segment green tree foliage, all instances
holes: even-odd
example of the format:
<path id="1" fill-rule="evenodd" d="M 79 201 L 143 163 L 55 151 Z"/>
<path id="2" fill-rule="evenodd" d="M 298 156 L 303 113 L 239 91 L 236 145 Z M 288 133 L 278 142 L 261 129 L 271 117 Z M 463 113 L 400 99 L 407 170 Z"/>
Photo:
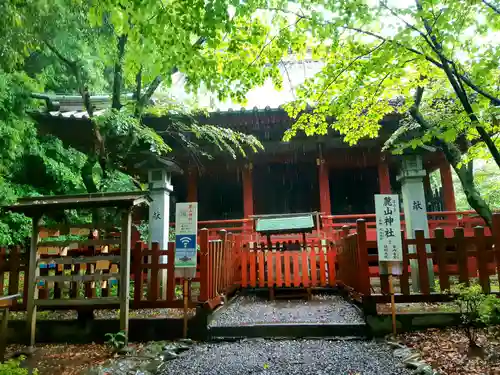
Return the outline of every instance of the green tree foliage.
<path id="1" fill-rule="evenodd" d="M 0 375 L 27 375 L 29 374 L 38 375 L 38 371 L 37 369 L 31 370 L 27 368 L 21 367 L 21 360 L 24 358 L 20 358 L 22 359 L 16 360 L 12 359 L 2 363 L 0 363 Z"/>
<path id="2" fill-rule="evenodd" d="M 303 36 L 292 34 L 281 35 L 265 12 L 260 11 L 261 1 L 242 3 L 226 0 L 192 1 L 120 0 L 34 0 L 29 2 L 13 1 L 0 3 L 0 32 L 2 36 L 0 43 L 0 130 L 3 147 L 0 157 L 0 189 L 3 193 L 0 204 L 10 203 L 21 195 L 62 194 L 142 188 L 141 181 L 131 178 L 130 163 L 145 151 L 160 155 L 176 152 L 188 152 L 197 161 L 222 151 L 236 157 L 262 148 L 260 142 L 253 137 L 216 126 L 202 126 L 196 120 L 199 113 L 195 106 L 183 106 L 157 94 L 165 92 L 171 85 L 172 73 L 182 73 L 187 89 L 193 92 L 203 89 L 218 93 L 220 100 L 229 97 L 241 101 L 248 90 L 270 77 L 279 88 L 282 79 L 277 67 L 288 44 L 299 45 L 305 40 Z M 48 92 L 80 96 L 90 117 L 94 145 L 86 155 L 64 144 L 57 137 L 37 135 L 35 125 L 28 114 L 40 104 L 30 99 L 30 92 Z M 3 213 L 0 219 L 0 244 L 18 243 L 27 233 L 27 221 L 23 216 Z M 96 116 L 89 97 L 96 94 L 111 94 L 112 106 L 103 116 Z M 162 135 L 143 124 L 146 116 L 162 116 L 168 125 Z M 284 29 L 287 25 L 286 16 L 275 16 L 272 21 Z M 88 220 L 87 216 L 76 219 Z"/>
<path id="3" fill-rule="evenodd" d="M 458 174 L 470 204 L 491 224 L 491 212 L 474 185 L 472 167 L 462 153 L 466 149 L 476 156 L 486 151 L 500 166 L 500 154 L 498 150 L 498 116 L 500 104 L 500 49 L 497 41 L 500 24 L 498 1 L 492 1 L 418 0 L 400 5 L 397 1 L 350 1 L 317 0 L 313 1 L 281 2 L 274 7 L 274 11 L 288 16 L 294 27 L 290 32 L 311 35 L 308 44 L 314 58 L 325 60 L 325 67 L 319 74 L 305 82 L 296 92 L 297 100 L 286 108 L 297 121 L 285 135 L 285 139 L 290 139 L 300 130 L 309 135 L 327 133 L 331 128 L 343 135 L 346 142 L 354 144 L 363 138 L 377 138 L 380 128 L 380 121 L 386 114 L 396 112 L 403 116 L 403 128 L 391 142 L 398 152 L 430 143 L 441 149 Z M 303 112 L 308 103 L 314 107 L 313 112 Z M 327 118 L 336 118 L 331 126 Z"/>
<path id="4" fill-rule="evenodd" d="M 202 87 L 218 93 L 220 98 L 232 97 L 241 100 L 251 87 L 261 84 L 271 76 L 279 86 L 281 78 L 276 64 L 282 56 L 262 52 L 261 47 L 270 33 L 270 24 L 256 15 L 256 7 L 248 4 L 233 6 L 231 1 L 173 1 L 159 2 L 152 0 L 138 2 L 130 0 L 120 1 L 38 0 L 24 16 L 25 26 L 30 29 L 34 42 L 25 66 L 30 74 L 43 76 L 47 89 L 64 88 L 64 92 L 80 94 L 93 124 L 94 153 L 88 157 L 82 170 L 85 175 L 83 181 L 88 191 L 98 191 L 99 187 L 91 172 L 98 161 L 104 177 L 112 170 L 127 171 L 126 157 L 145 149 L 161 155 L 171 151 L 170 145 L 159 135 L 143 124 L 143 118 L 158 88 L 169 88 L 173 73 L 180 72 L 185 76 L 187 90 L 195 91 Z M 208 141 L 233 155 L 245 153 L 244 148 L 255 150 L 262 147 L 255 138 L 217 127 L 199 126 L 192 113 L 184 108 L 171 108 L 166 117 L 172 115 L 171 127 L 166 130 L 167 135 L 181 142 L 181 146 L 190 151 L 200 151 L 198 144 Z M 90 102 L 90 94 L 101 91 L 112 93 L 112 109 L 104 116 L 96 118 Z M 123 93 L 134 93 L 133 98 L 124 99 Z"/>
<path id="5" fill-rule="evenodd" d="M 477 163 L 475 164 L 474 173 L 474 178 L 478 189 L 490 208 L 493 210 L 500 210 L 500 191 L 498 188 L 500 185 L 500 176 L 498 172 L 496 164 L 490 161 L 481 164 Z M 471 208 L 467 201 L 463 188 L 455 173 L 453 177 L 456 198 L 457 210 L 470 210 Z"/>

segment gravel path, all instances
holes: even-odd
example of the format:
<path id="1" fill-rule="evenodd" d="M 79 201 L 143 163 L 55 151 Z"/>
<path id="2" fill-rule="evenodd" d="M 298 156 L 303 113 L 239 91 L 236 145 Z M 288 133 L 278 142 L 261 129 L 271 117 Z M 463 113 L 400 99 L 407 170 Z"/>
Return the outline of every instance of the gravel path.
<path id="1" fill-rule="evenodd" d="M 413 373 L 404 368 L 400 361 L 393 357 L 392 352 L 388 346 L 380 342 L 370 341 L 289 340 L 277 341 L 257 339 L 229 343 L 205 344 L 195 346 L 182 357 L 165 363 L 160 375 L 175 374 L 193 375 L 197 374 L 210 375 L 258 374 L 267 375 L 290 375 L 294 374 L 329 375 L 409 375 Z"/>
<path id="2" fill-rule="evenodd" d="M 291 300 L 293 301 L 268 301 L 251 297 L 238 297 L 215 319 L 211 322 L 211 326 L 233 326 L 255 324 L 290 323 L 363 323 L 364 320 L 359 310 L 339 296 L 323 295 L 313 296 L 313 300 L 309 301 Z"/>

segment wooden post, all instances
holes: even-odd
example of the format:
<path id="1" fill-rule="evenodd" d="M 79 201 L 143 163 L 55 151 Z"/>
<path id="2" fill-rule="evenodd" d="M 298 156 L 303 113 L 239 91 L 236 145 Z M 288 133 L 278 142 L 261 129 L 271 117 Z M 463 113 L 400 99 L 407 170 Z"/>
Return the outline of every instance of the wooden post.
<path id="1" fill-rule="evenodd" d="M 448 261 L 446 253 L 446 243 L 445 239 L 444 230 L 438 227 L 434 232 L 435 242 L 436 246 L 437 256 L 439 271 L 439 282 L 441 291 L 444 292 L 450 289 L 450 285 L 447 268 L 447 263 Z"/>
<path id="2" fill-rule="evenodd" d="M 379 192 L 381 194 L 392 194 L 390 180 L 389 167 L 387 162 L 384 158 L 379 161 L 378 168 Z"/>
<path id="3" fill-rule="evenodd" d="M 440 166 L 440 172 L 442 185 L 443 189 L 444 209 L 446 211 L 456 211 L 456 205 L 451 168 L 449 162 L 443 162 Z M 453 219 L 457 217 L 455 216 L 451 218 L 449 216 L 448 219 Z"/>
<path id="4" fill-rule="evenodd" d="M 2 321 L 0 331 L 0 363 L 4 361 L 6 347 L 7 345 L 8 328 L 9 312 L 9 307 L 8 305 L 4 307 L 3 308 Z"/>
<path id="5" fill-rule="evenodd" d="M 173 301 L 175 298 L 175 289 L 176 285 L 175 274 L 175 242 L 170 242 L 168 245 L 168 257 L 167 280 L 167 286 L 166 301 Z"/>
<path id="6" fill-rule="evenodd" d="M 253 181 L 252 172 L 253 168 L 252 163 L 247 163 L 249 164 L 245 165 L 242 171 L 243 198 L 243 215 L 246 220 L 243 224 L 245 237 L 245 241 L 253 240 L 253 222 L 250 218 L 254 213 Z"/>
<path id="7" fill-rule="evenodd" d="M 184 279 L 183 282 L 183 337 L 187 339 L 188 325 L 188 308 L 189 294 L 190 285 L 191 281 L 187 279 Z"/>
<path id="8" fill-rule="evenodd" d="M 129 208 L 122 212 L 121 228 L 121 246 L 120 272 L 120 330 L 125 332 L 126 336 L 126 343 L 128 343 L 129 319 L 129 300 L 130 276 L 131 234 L 131 224 L 132 218 L 131 209 Z"/>
<path id="9" fill-rule="evenodd" d="M 488 269 L 488 255 L 486 247 L 486 239 L 484 235 L 484 229 L 481 225 L 474 228 L 474 233 L 476 249 L 476 258 L 479 275 L 479 281 L 483 291 L 485 294 L 489 294 L 491 292 L 489 276 Z"/>
<path id="10" fill-rule="evenodd" d="M 205 303 L 209 298 L 209 282 L 210 284 L 208 257 L 209 257 L 208 250 L 208 229 L 205 228 L 200 230 L 199 236 L 200 252 L 200 263 L 199 267 L 200 271 L 200 287 L 199 302 Z"/>
<path id="11" fill-rule="evenodd" d="M 250 216 L 254 215 L 253 189 L 252 166 L 251 162 L 247 165 L 246 165 L 243 171 L 242 181 L 243 185 L 243 205 L 244 217 L 247 218 Z"/>
<path id="12" fill-rule="evenodd" d="M 396 317 L 396 312 L 395 299 L 394 292 L 393 279 L 392 266 L 392 262 L 386 262 L 389 275 L 389 289 L 391 305 L 392 327 L 392 332 L 395 337 L 397 332 Z"/>
<path id="13" fill-rule="evenodd" d="M 469 283 L 468 260 L 468 256 L 464 236 L 464 230 L 461 226 L 454 229 L 454 238 L 455 246 L 457 254 L 457 261 L 459 273 L 459 283 L 465 283 L 468 287 Z"/>
<path id="14" fill-rule="evenodd" d="M 319 187 L 320 203 L 320 211 L 322 214 L 329 215 L 331 214 L 331 198 L 330 194 L 329 173 L 328 165 L 321 155 L 317 160 L 318 170 Z"/>
<path id="15" fill-rule="evenodd" d="M 494 241 L 494 249 L 496 265 L 497 275 L 499 281 L 500 283 L 500 215 L 499 213 L 495 213 L 494 215 L 493 213 L 493 226 L 492 233 Z"/>
<path id="16" fill-rule="evenodd" d="M 32 348 L 35 344 L 36 328 L 36 302 L 37 296 L 36 279 L 38 272 L 37 259 L 38 261 L 37 249 L 39 230 L 39 222 L 41 215 L 39 214 L 32 218 L 32 228 L 30 248 L 28 268 L 28 274 L 27 276 L 29 280 L 28 289 L 27 312 L 27 328 L 29 335 L 29 344 Z"/>
<path id="17" fill-rule="evenodd" d="M 416 247 L 418 266 L 419 275 L 420 283 L 420 292 L 423 294 L 430 294 L 430 286 L 428 270 L 428 261 L 425 240 L 425 236 L 424 231 L 420 230 L 416 230 L 415 233 Z"/>
<path id="18" fill-rule="evenodd" d="M 409 295 L 410 293 L 409 281 L 410 277 L 408 269 L 409 265 L 409 261 L 408 252 L 409 252 L 407 240 L 406 240 L 404 231 L 400 231 L 402 232 L 402 243 L 403 247 L 402 250 L 403 254 L 402 269 L 402 273 L 400 277 L 400 284 L 401 294 L 405 295 Z"/>
<path id="19" fill-rule="evenodd" d="M 151 259 L 150 266 L 150 276 L 148 288 L 148 300 L 152 302 L 158 301 L 160 288 L 159 277 L 160 249 L 158 241 L 151 244 L 151 254 L 149 258 Z"/>
<path id="20" fill-rule="evenodd" d="M 133 265 L 134 279 L 134 300 L 133 302 L 135 307 L 137 308 L 141 302 L 143 290 L 143 267 L 142 269 L 143 258 L 142 254 L 143 244 L 142 242 L 136 242 L 134 248 L 134 254 L 133 259 L 134 261 Z"/>
<path id="21" fill-rule="evenodd" d="M 362 219 L 357 219 L 357 247 L 358 271 L 359 282 L 360 292 L 365 295 L 370 295 L 370 280 L 368 258 L 368 254 L 366 234 L 366 222 Z"/>

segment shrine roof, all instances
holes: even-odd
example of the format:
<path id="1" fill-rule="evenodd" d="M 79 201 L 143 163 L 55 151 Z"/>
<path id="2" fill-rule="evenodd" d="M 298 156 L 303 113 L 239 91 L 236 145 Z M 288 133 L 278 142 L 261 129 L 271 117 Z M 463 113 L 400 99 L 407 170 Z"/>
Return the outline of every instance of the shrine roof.
<path id="1" fill-rule="evenodd" d="M 291 120 L 282 106 L 276 107 L 267 106 L 261 107 L 254 106 L 253 108 L 247 108 L 243 107 L 239 108 L 218 109 L 209 111 L 205 114 L 198 114 L 197 119 L 200 123 L 213 124 L 224 119 L 224 123 L 219 125 L 225 125 L 227 120 L 228 125 L 259 123 L 267 123 L 278 120 L 279 122 Z M 39 116 L 53 118 L 79 120 L 89 120 L 89 115 L 84 107 L 83 100 L 77 96 L 57 95 L 33 94 L 34 98 L 45 100 L 46 106 L 32 113 L 35 117 Z M 94 110 L 93 117 L 104 115 L 107 109 L 111 108 L 111 97 L 104 95 L 90 96 L 90 101 Z M 151 115 L 146 117 L 146 119 L 153 119 L 160 120 L 164 118 Z M 126 94 L 125 99 L 131 96 Z"/>
<path id="2" fill-rule="evenodd" d="M 46 212 L 69 209 L 81 209 L 109 207 L 125 208 L 151 202 L 151 199 L 148 192 L 136 191 L 137 192 L 115 193 L 102 193 L 54 196 L 41 196 L 20 198 L 14 205 L 1 207 L 5 210 L 22 213 L 32 216 Z"/>
<path id="3" fill-rule="evenodd" d="M 208 110 L 205 114 L 200 114 L 196 116 L 198 121 L 203 124 L 234 125 L 245 125 L 258 124 L 262 125 L 276 123 L 290 123 L 294 120 L 289 117 L 283 105 L 273 107 L 268 105 L 249 108 L 242 107 L 238 108 L 229 108 L 223 105 L 223 109 Z M 85 120 L 89 120 L 89 115 L 84 106 L 83 99 L 79 96 L 65 95 L 56 95 L 38 94 L 36 93 L 31 95 L 36 99 L 45 100 L 46 106 L 32 113 L 37 116 L 66 119 Z M 111 106 L 111 96 L 107 95 L 90 96 L 90 102 L 94 111 L 93 116 L 102 116 Z M 168 116 L 161 117 L 145 115 L 146 120 L 162 120 Z M 122 97 L 123 103 L 132 99 L 132 94 L 127 94 Z M 389 101 L 397 106 L 398 99 Z M 308 106 L 305 111 L 311 111 L 312 107 Z M 387 115 L 386 119 L 396 116 Z"/>

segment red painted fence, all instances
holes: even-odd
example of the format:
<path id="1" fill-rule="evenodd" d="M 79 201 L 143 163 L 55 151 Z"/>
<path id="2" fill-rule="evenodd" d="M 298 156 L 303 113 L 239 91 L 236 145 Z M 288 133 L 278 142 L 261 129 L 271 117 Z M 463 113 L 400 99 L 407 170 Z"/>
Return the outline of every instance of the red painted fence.
<path id="1" fill-rule="evenodd" d="M 403 239 L 403 261 L 402 274 L 396 277 L 399 295 L 409 296 L 413 294 L 430 295 L 434 292 L 434 286 L 430 283 L 428 271 L 428 260 L 432 260 L 435 277 L 439 282 L 440 291 L 444 293 L 454 283 L 463 283 L 468 284 L 472 281 L 478 281 L 486 294 L 491 292 L 491 277 L 496 274 L 500 282 L 500 214 L 494 214 L 493 236 L 482 227 L 473 228 L 473 236 L 464 237 L 464 228 L 460 227 L 455 228 L 452 236 L 447 237 L 443 229 L 435 229 L 431 238 L 425 238 L 423 231 L 415 231 L 415 239 Z M 378 273 L 378 255 L 368 253 L 370 249 L 376 249 L 377 245 L 376 241 L 368 241 L 366 236 L 367 226 L 365 220 L 358 220 L 355 233 L 349 233 L 349 228 L 345 227 L 338 235 L 341 239 L 337 241 L 338 251 L 338 281 L 360 295 L 367 296 L 374 294 L 374 287 L 384 283 L 383 277 Z M 410 264 L 413 260 L 418 266 L 418 273 L 420 280 L 420 293 L 412 293 L 411 288 L 411 269 Z M 429 247 L 431 252 L 426 252 Z"/>
<path id="2" fill-rule="evenodd" d="M 298 242 L 294 243 L 290 242 L 274 243 L 270 249 L 264 244 L 252 249 L 248 244 L 244 245 L 241 254 L 241 286 L 253 288 L 294 287 L 318 287 L 335 286 L 335 248 L 330 244 L 326 244 L 321 241 L 309 242 L 305 249 Z"/>
<path id="3" fill-rule="evenodd" d="M 200 232 L 199 244 L 200 242 L 200 295 L 199 300 L 208 304 L 212 308 L 218 305 L 223 300 L 224 296 L 233 291 L 239 284 L 241 278 L 240 269 L 240 259 L 241 237 L 224 231 L 220 232 L 220 239 L 216 240 L 209 240 L 209 231 L 203 228 Z"/>
<path id="4" fill-rule="evenodd" d="M 75 305 L 65 304 L 65 300 L 80 298 L 90 301 L 95 301 L 95 305 L 89 303 L 86 308 L 118 308 L 118 302 L 110 302 L 110 297 L 118 297 L 120 288 L 118 277 L 120 271 L 119 248 L 110 250 L 105 246 L 99 250 L 93 246 L 48 254 L 41 254 L 38 262 L 40 279 L 47 280 L 38 282 L 38 300 L 44 300 L 43 308 L 74 309 Z M 139 241 L 132 250 L 131 259 L 131 307 L 136 309 L 151 308 L 183 308 L 181 279 L 175 277 L 174 259 L 175 255 L 174 243 L 169 243 L 169 249 L 160 249 L 156 243 L 149 249 Z M 241 236 L 220 232 L 218 240 L 208 240 L 209 230 L 200 230 L 197 275 L 192 281 L 191 291 L 199 291 L 199 295 L 191 295 L 189 307 L 193 308 L 203 303 L 214 309 L 223 300 L 226 294 L 231 292 L 238 286 L 241 279 L 239 254 L 240 250 Z M 26 306 L 27 278 L 28 252 L 18 247 L 8 249 L 0 249 L 0 295 L 20 294 L 24 297 L 14 303 L 13 310 L 24 310 Z M 71 281 L 59 281 L 64 277 L 70 278 Z M 109 240 L 99 240 L 103 243 Z"/>

